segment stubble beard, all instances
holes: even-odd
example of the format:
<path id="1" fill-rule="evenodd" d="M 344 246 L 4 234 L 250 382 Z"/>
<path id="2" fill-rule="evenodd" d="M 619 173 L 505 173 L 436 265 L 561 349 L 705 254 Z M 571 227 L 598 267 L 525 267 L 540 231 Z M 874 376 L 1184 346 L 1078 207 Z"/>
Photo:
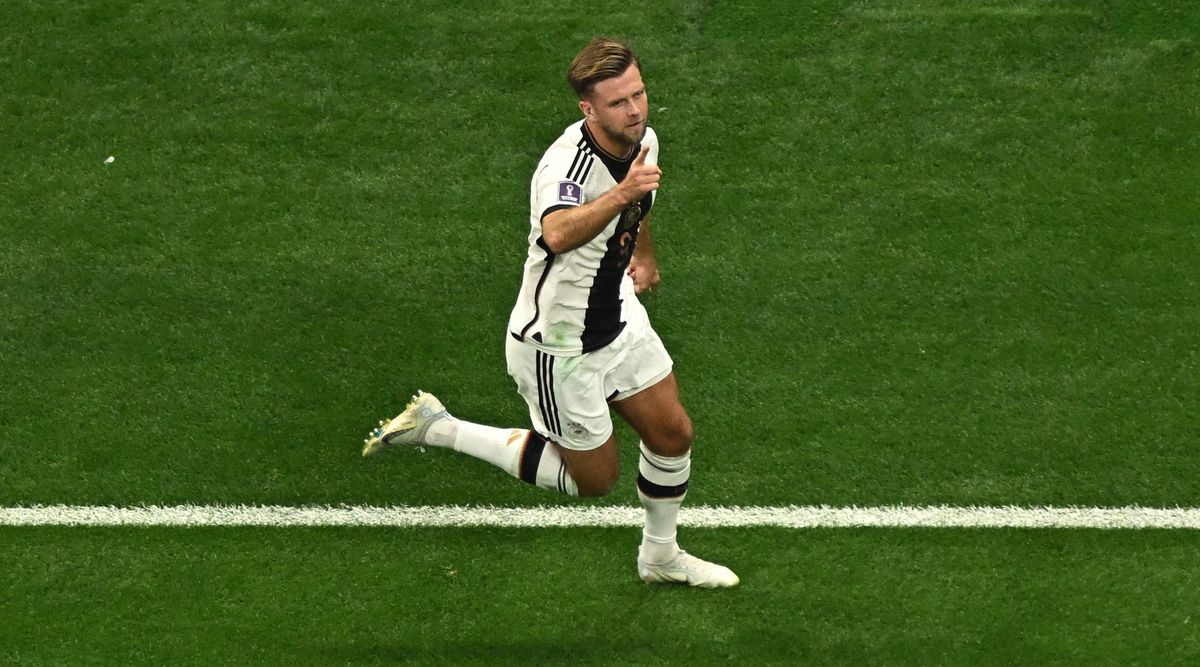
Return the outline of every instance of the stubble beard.
<path id="1" fill-rule="evenodd" d="M 648 126 L 643 119 L 640 129 L 633 131 L 625 127 L 617 128 L 609 127 L 607 124 L 601 123 L 600 128 L 610 140 L 623 148 L 625 152 L 630 152 L 639 144 L 644 137 Z"/>

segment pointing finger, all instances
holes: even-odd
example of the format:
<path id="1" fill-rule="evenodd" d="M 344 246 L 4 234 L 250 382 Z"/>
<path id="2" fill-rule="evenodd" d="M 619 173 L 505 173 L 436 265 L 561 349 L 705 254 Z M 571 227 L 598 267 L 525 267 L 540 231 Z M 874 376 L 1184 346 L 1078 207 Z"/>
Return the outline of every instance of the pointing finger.
<path id="1" fill-rule="evenodd" d="M 635 165 L 643 165 L 650 148 L 648 145 L 642 145 L 641 149 L 637 157 L 634 162 Z"/>

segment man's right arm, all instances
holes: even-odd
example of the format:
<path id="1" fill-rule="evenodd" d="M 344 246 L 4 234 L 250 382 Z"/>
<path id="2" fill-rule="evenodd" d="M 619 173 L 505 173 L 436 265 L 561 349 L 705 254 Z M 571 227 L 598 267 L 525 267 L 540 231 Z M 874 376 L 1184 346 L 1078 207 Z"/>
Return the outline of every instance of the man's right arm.
<path id="1" fill-rule="evenodd" d="M 640 200 L 645 194 L 658 188 L 662 172 L 657 165 L 645 165 L 645 158 L 650 148 L 647 144 L 642 149 L 623 181 L 600 197 L 583 205 L 553 211 L 542 220 L 542 238 L 554 254 L 561 254 L 583 246 L 597 235 L 629 204 Z"/>

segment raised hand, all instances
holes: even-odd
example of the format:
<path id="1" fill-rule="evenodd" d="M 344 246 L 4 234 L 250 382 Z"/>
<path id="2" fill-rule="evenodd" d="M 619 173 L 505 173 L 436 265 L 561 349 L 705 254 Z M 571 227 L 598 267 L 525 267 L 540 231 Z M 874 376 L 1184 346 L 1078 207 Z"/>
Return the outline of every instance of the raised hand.
<path id="1" fill-rule="evenodd" d="M 633 162 L 624 178 L 617 188 L 622 193 L 621 200 L 626 204 L 638 201 L 647 193 L 658 189 L 662 173 L 658 165 L 646 165 L 645 160 L 650 148 L 648 145 L 643 145 L 638 155 Z"/>

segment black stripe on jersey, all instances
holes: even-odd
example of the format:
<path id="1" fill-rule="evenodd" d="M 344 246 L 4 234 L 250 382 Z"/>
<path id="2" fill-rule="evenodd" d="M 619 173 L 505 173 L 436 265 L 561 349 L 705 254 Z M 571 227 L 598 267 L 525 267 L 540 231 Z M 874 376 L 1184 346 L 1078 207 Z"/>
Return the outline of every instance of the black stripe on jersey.
<path id="1" fill-rule="evenodd" d="M 581 335 L 582 352 L 590 352 L 601 348 L 612 342 L 621 333 L 626 323 L 621 321 L 622 303 L 620 296 L 620 286 L 637 240 L 640 223 L 650 211 L 654 200 L 653 193 L 647 193 L 640 202 L 641 216 L 630 224 L 618 223 L 612 235 L 606 242 L 605 252 L 598 266 L 588 297 L 588 305 L 584 320 L 584 329 Z M 626 159 L 619 159 L 607 153 L 596 144 L 585 122 L 582 128 L 583 137 L 590 154 L 600 160 L 617 184 L 623 180 L 641 148 L 640 144 L 634 147 Z"/>
<path id="2" fill-rule="evenodd" d="M 522 329 L 519 334 L 511 332 L 517 339 L 523 342 L 528 331 L 538 320 L 540 316 L 540 298 L 541 292 L 549 275 L 552 266 L 556 257 L 555 253 L 551 250 L 542 237 L 539 237 L 535 243 L 547 253 L 545 266 L 535 289 L 534 301 L 535 309 L 533 317 Z"/>
<path id="3" fill-rule="evenodd" d="M 582 174 L 586 172 L 590 172 L 591 166 L 595 159 L 593 156 L 588 156 L 579 166 L 571 176 L 569 179 L 577 183 L 582 184 L 583 180 Z"/>
<path id="4" fill-rule="evenodd" d="M 591 170 L 594 163 L 594 157 L 588 160 L 585 168 L 584 168 L 582 173 L 576 182 L 582 185 L 586 180 Z"/>
<path id="5" fill-rule="evenodd" d="M 572 168 L 568 173 L 568 179 L 580 184 L 583 182 L 582 174 L 586 171 L 590 171 L 591 166 L 595 159 L 595 157 L 590 147 L 584 146 L 581 150 L 583 153 L 583 159 L 578 162 L 578 166 L 573 164 Z"/>
<path id="6" fill-rule="evenodd" d="M 611 237 L 606 241 L 606 250 L 597 267 L 589 293 L 581 337 L 582 352 L 586 353 L 602 348 L 612 342 L 627 324 L 621 320 L 622 302 L 620 295 L 620 287 L 632 248 L 630 247 L 636 240 L 638 225 L 625 230 L 617 223 Z M 623 237 L 626 247 L 621 246 Z"/>
<path id="7" fill-rule="evenodd" d="M 571 180 L 571 175 L 576 169 L 581 159 L 586 153 L 587 141 L 582 138 L 577 144 L 577 152 L 571 165 L 567 172 L 567 178 Z"/>
<path id="8" fill-rule="evenodd" d="M 541 220 L 544 221 L 547 216 L 556 211 L 572 208 L 575 208 L 579 205 L 569 204 L 555 204 L 545 209 L 542 213 Z"/>

